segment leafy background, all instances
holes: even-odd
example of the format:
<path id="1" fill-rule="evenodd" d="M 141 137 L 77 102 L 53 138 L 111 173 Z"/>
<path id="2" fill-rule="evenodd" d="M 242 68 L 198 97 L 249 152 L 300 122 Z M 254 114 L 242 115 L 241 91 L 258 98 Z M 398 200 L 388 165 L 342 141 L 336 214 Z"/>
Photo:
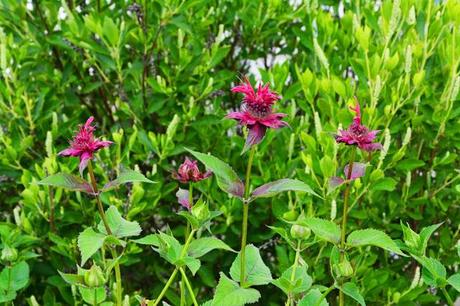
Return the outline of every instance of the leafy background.
<path id="1" fill-rule="evenodd" d="M 328 179 L 340 172 L 346 160 L 331 136 L 341 126 L 347 126 L 353 117 L 348 108 L 356 95 L 363 107 L 365 125 L 382 131 L 379 137 L 386 146 L 382 153 L 359 158 L 372 161 L 365 178 L 356 182 L 349 228 L 375 228 L 386 231 L 394 240 L 403 238 L 399 222 L 408 223 L 417 231 L 424 226 L 444 222 L 429 243 L 428 253 L 446 265 L 451 274 L 458 266 L 459 203 L 460 195 L 458 150 L 460 142 L 460 110 L 458 106 L 460 46 L 459 29 L 460 4 L 456 1 L 273 1 L 103 1 L 27 1 L 5 0 L 0 2 L 0 189 L 2 242 L 13 235 L 18 249 L 30 267 L 30 282 L 17 296 L 20 305 L 32 296 L 45 305 L 74 304 L 72 291 L 57 274 L 57 270 L 70 271 L 79 260 L 76 238 L 83 225 L 94 225 L 97 221 L 95 202 L 89 196 L 56 190 L 52 197 L 56 203 L 56 233 L 50 230 L 48 219 L 49 196 L 48 189 L 35 183 L 47 175 L 59 172 L 77 172 L 78 160 L 57 158 L 56 153 L 65 148 L 76 126 L 95 115 L 99 133 L 117 144 L 97 154 L 97 171 L 100 181 L 114 179 L 121 165 L 136 168 L 158 183 L 154 185 L 135 184 L 115 191 L 103 198 L 104 203 L 117 206 L 126 218 L 140 222 L 144 234 L 169 227 L 179 239 L 184 231 L 184 221 L 173 212 L 180 210 L 174 195 L 179 184 L 171 178 L 171 171 L 184 159 L 186 147 L 202 152 L 209 152 L 232 165 L 243 178 L 247 156 L 239 156 L 245 139 L 232 121 L 222 119 L 226 113 L 239 106 L 241 98 L 228 90 L 244 76 L 270 83 L 283 97 L 276 109 L 286 113 L 290 128 L 269 132 L 256 153 L 253 188 L 281 177 L 297 178 L 310 184 L 324 199 L 302 195 L 288 194 L 250 204 L 249 241 L 260 247 L 264 260 L 276 277 L 292 264 L 294 252 L 270 230 L 267 225 L 285 226 L 281 219 L 284 213 L 293 209 L 305 211 L 307 215 L 334 219 L 334 209 L 341 210 L 342 198 L 339 192 L 327 193 Z M 415 260 L 373 249 L 362 253 L 358 281 L 369 304 L 382 304 L 409 287 L 416 267 Z M 152 250 L 131 244 L 122 265 L 125 294 L 155 297 L 172 271 Z M 212 226 L 213 233 L 238 250 L 241 219 L 241 203 L 218 190 L 215 180 L 206 180 L 196 186 L 214 208 L 224 212 Z M 204 257 L 203 266 L 193 280 L 194 285 L 203 287 L 197 299 L 206 300 L 211 296 L 221 271 L 227 272 L 234 258 L 231 252 L 213 252 Z M 330 247 L 318 243 L 302 253 L 316 284 L 329 284 L 328 259 Z M 430 305 L 444 299 L 424 285 L 410 295 L 404 305 L 416 303 Z M 285 302 L 276 286 L 263 286 L 261 305 L 279 305 Z M 170 290 L 167 298 L 178 301 L 178 294 Z"/>

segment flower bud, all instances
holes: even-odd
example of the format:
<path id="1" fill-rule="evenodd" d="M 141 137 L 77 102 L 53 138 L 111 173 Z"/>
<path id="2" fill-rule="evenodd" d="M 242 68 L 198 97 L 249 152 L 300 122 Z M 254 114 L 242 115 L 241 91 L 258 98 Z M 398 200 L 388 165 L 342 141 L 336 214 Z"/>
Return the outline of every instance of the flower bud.
<path id="1" fill-rule="evenodd" d="M 307 227 L 302 225 L 294 224 L 291 228 L 290 232 L 292 237 L 295 239 L 308 239 L 311 234 L 311 232 L 310 228 Z"/>
<path id="2" fill-rule="evenodd" d="M 89 287 L 93 288 L 95 287 L 99 287 L 104 285 L 106 281 L 103 272 L 100 267 L 94 264 L 89 270 L 85 272 L 84 277 L 85 284 Z"/>
<path id="3" fill-rule="evenodd" d="M 394 292 L 393 294 L 393 298 L 392 296 L 393 299 L 394 304 L 395 303 L 399 303 L 400 297 L 401 297 L 401 293 L 397 291 L 398 292 Z"/>
<path id="4" fill-rule="evenodd" d="M 5 246 L 1 253 L 1 260 L 11 262 L 16 260 L 18 256 L 17 250 L 14 248 L 10 247 L 7 245 L 5 245 Z"/>
<path id="5" fill-rule="evenodd" d="M 200 200 L 196 205 L 192 206 L 191 212 L 194 217 L 201 221 L 203 221 L 209 218 L 210 214 L 209 210 L 208 205 Z"/>
<path id="6" fill-rule="evenodd" d="M 353 268 L 348 260 L 344 259 L 342 262 L 337 265 L 335 270 L 339 277 L 350 277 L 353 273 Z"/>
<path id="7" fill-rule="evenodd" d="M 290 210 L 292 211 L 285 212 L 283 215 L 283 219 L 287 220 L 288 221 L 293 221 L 297 220 L 298 214 L 299 213 L 295 210 Z"/>

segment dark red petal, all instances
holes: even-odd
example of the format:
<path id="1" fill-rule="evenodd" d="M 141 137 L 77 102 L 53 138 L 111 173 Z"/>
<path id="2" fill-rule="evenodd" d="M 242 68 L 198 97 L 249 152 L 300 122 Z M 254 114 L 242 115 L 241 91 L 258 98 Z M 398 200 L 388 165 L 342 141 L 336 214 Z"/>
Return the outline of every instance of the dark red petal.
<path id="1" fill-rule="evenodd" d="M 348 176 L 349 168 L 349 164 L 347 164 L 344 168 L 345 177 L 350 180 L 353 180 L 361 177 L 364 176 L 367 165 L 363 163 L 355 162 L 353 164 L 352 172 L 350 177 L 346 177 Z"/>
<path id="2" fill-rule="evenodd" d="M 81 150 L 75 149 L 71 147 L 70 147 L 58 153 L 59 156 L 79 156 L 82 152 Z"/>
<path id="3" fill-rule="evenodd" d="M 89 161 L 92 157 L 92 153 L 88 152 L 84 152 L 80 155 L 80 159 L 79 170 L 81 175 L 83 175 L 83 172 L 85 168 L 86 168 Z"/>

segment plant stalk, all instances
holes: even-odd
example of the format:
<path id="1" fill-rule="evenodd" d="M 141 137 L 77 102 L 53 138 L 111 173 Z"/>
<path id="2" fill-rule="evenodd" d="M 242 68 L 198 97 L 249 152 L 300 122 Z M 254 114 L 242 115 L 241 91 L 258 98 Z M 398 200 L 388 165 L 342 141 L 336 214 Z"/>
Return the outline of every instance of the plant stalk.
<path id="1" fill-rule="evenodd" d="M 341 242 L 340 249 L 341 247 L 340 258 L 341 262 L 343 261 L 345 254 L 345 242 L 346 232 L 347 220 L 348 210 L 349 198 L 352 181 L 350 181 L 353 168 L 353 164 L 355 159 L 356 153 L 356 149 L 357 148 L 353 147 L 350 160 L 349 165 L 348 171 L 346 179 L 347 180 L 347 184 L 344 195 L 344 200 L 342 220 L 341 231 Z M 339 305 L 344 306 L 345 299 L 344 295 L 341 289 L 339 292 Z M 341 285 L 344 283 L 341 281 Z"/>
<path id="2" fill-rule="evenodd" d="M 255 146 L 252 146 L 250 153 L 248 162 L 247 166 L 245 184 L 245 191 L 243 203 L 243 211 L 242 232 L 240 258 L 240 285 L 244 288 L 245 280 L 245 250 L 247 239 L 247 233 L 248 213 L 249 205 L 248 201 L 250 188 L 250 178 L 253 160 L 255 153 Z"/>
<path id="3" fill-rule="evenodd" d="M 446 287 L 441 287 L 441 291 L 442 291 L 446 299 L 449 306 L 453 306 L 454 304 L 451 297 L 450 296 L 448 292 L 445 288 Z"/>
<path id="4" fill-rule="evenodd" d="M 162 290 L 160 294 L 153 305 L 153 306 L 157 306 L 161 301 L 170 286 L 174 280 L 176 275 L 179 270 L 179 267 L 176 267 Z M 186 253 L 190 243 L 192 240 L 193 236 L 196 231 L 197 230 L 193 229 L 192 230 L 183 248 L 182 249 L 180 257 L 183 257 Z"/>
<path id="5" fill-rule="evenodd" d="M 190 283 L 183 268 L 179 268 L 180 272 L 181 272 L 183 281 L 184 281 L 187 288 L 189 292 L 193 302 L 194 306 L 198 306 L 198 302 L 197 301 L 194 293 Z"/>
<path id="6" fill-rule="evenodd" d="M 90 177 L 93 191 L 97 200 L 98 210 L 101 218 L 103 222 L 105 228 L 108 235 L 112 235 L 112 232 L 109 226 L 103 207 L 98 191 L 97 184 L 94 173 L 91 159 L 88 163 L 88 170 Z M 117 301 L 116 306 L 122 306 L 122 288 L 121 273 L 119 264 L 118 259 L 118 255 L 115 247 L 110 247 L 112 257 L 115 262 L 114 271 L 115 269 L 116 293 L 116 299 Z"/>
<path id="7" fill-rule="evenodd" d="M 297 268 L 300 256 L 300 252 L 301 240 L 298 240 L 296 251 L 295 259 L 294 262 L 293 267 L 290 278 L 290 282 L 293 283 L 295 279 L 296 270 Z M 286 301 L 286 306 L 293 305 L 292 293 L 291 292 L 288 296 L 287 303 Z"/>
<path id="8" fill-rule="evenodd" d="M 54 234 L 56 232 L 55 221 L 55 213 L 54 196 L 54 192 L 53 187 L 49 186 L 49 202 L 50 208 L 49 206 L 50 212 L 49 221 L 51 230 Z"/>

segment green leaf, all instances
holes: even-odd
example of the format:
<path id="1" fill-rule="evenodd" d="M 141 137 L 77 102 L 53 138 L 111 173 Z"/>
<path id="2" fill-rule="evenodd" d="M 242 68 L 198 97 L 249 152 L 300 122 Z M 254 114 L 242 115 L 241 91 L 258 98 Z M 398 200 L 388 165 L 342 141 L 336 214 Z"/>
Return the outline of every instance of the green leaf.
<path id="1" fill-rule="evenodd" d="M 329 306 L 329 304 L 326 299 L 327 298 L 323 298 L 319 304 L 318 303 L 322 297 L 322 294 L 319 289 L 312 289 L 299 301 L 298 306 L 316 306 L 314 305 L 323 306 Z"/>
<path id="2" fill-rule="evenodd" d="M 379 180 L 375 183 L 372 185 L 371 190 L 374 191 L 393 191 L 396 187 L 397 183 L 394 179 L 385 177 Z"/>
<path id="3" fill-rule="evenodd" d="M 419 235 L 420 239 L 420 245 L 421 243 L 420 249 L 421 247 L 421 253 L 424 254 L 426 250 L 428 243 L 428 241 L 431 236 L 442 224 L 443 223 L 439 223 L 429 226 L 425 227 L 421 230 Z"/>
<path id="4" fill-rule="evenodd" d="M 207 169 L 211 170 L 217 179 L 218 186 L 224 191 L 240 198 L 243 198 L 244 187 L 243 183 L 233 169 L 227 164 L 214 156 L 205 154 L 188 149 L 185 149 L 188 151 L 207 167 Z"/>
<path id="5" fill-rule="evenodd" d="M 160 232 L 157 236 L 160 243 L 158 249 L 153 249 L 160 254 L 160 256 L 172 264 L 176 264 L 181 258 L 181 254 L 183 246 L 179 242 L 176 238 L 170 235 Z"/>
<path id="6" fill-rule="evenodd" d="M 4 268 L 0 274 L 0 290 L 11 291 L 17 291 L 25 287 L 29 280 L 29 265 L 24 261 L 22 261 L 10 267 L 6 266 Z M 6 294 L 9 295 L 9 293 Z"/>
<path id="7" fill-rule="evenodd" d="M 406 256 L 399 248 L 395 242 L 385 233 L 381 231 L 374 229 L 365 229 L 363 230 L 357 230 L 352 232 L 347 238 L 347 244 L 352 247 L 358 247 L 368 245 L 376 246 L 392 252 L 402 256 Z"/>
<path id="8" fill-rule="evenodd" d="M 245 251 L 245 285 L 249 286 L 258 285 L 264 285 L 270 283 L 272 280 L 270 269 L 266 266 L 262 259 L 258 248 L 251 244 L 246 246 Z M 233 280 L 238 281 L 240 280 L 240 259 L 241 251 L 237 256 L 232 265 L 230 269 L 230 274 Z"/>
<path id="9" fill-rule="evenodd" d="M 251 197 L 255 199 L 256 198 L 261 198 L 272 197 L 277 194 L 286 191 L 293 191 L 304 192 L 318 196 L 311 188 L 310 186 L 301 181 L 293 179 L 279 179 L 281 180 L 274 181 L 263 185 L 257 188 L 252 192 Z"/>
<path id="10" fill-rule="evenodd" d="M 220 46 L 216 48 L 216 52 L 213 53 L 209 63 L 209 67 L 211 68 L 215 66 L 223 60 L 227 55 L 231 48 L 229 47 L 231 46 Z"/>
<path id="11" fill-rule="evenodd" d="M 64 173 L 59 173 L 47 177 L 37 183 L 38 184 L 47 186 L 60 187 L 70 190 L 76 191 L 80 191 L 88 193 L 93 193 L 91 185 L 87 182 L 81 178 L 70 174 Z"/>
<path id="12" fill-rule="evenodd" d="M 130 240 L 132 241 L 139 244 L 148 245 L 152 245 L 157 247 L 160 245 L 160 241 L 157 235 L 158 234 L 150 234 L 146 236 L 139 239 Z"/>
<path id="13" fill-rule="evenodd" d="M 352 298 L 360 304 L 360 305 L 365 306 L 366 304 L 364 299 L 360 292 L 356 284 L 352 282 L 348 282 L 344 284 L 343 285 L 343 286 L 338 288 L 343 292 L 343 293 Z"/>
<path id="14" fill-rule="evenodd" d="M 111 46 L 114 47 L 118 45 L 119 35 L 119 26 L 116 25 L 111 18 L 105 17 L 104 16 L 103 29 L 102 27 L 105 38 L 106 36 Z"/>
<path id="15" fill-rule="evenodd" d="M 185 256 L 187 257 L 184 257 L 175 262 L 176 265 L 181 266 L 185 264 L 189 269 L 192 273 L 194 276 L 196 273 L 199 269 L 201 265 L 201 264 L 200 260 L 197 259 L 189 256 Z"/>
<path id="16" fill-rule="evenodd" d="M 291 277 L 293 269 L 293 266 L 290 267 L 282 273 L 281 277 L 271 282 L 273 284 L 282 290 L 287 295 L 291 293 L 300 293 L 305 292 L 311 287 L 312 283 L 312 279 L 307 273 L 307 267 L 308 266 L 305 265 L 296 267 L 295 273 L 293 281 L 291 281 Z"/>
<path id="17" fill-rule="evenodd" d="M 139 172 L 133 170 L 122 168 L 119 176 L 114 180 L 107 183 L 101 190 L 101 192 L 104 192 L 116 187 L 122 184 L 133 182 L 156 183 L 155 182 L 148 179 L 142 174 Z"/>
<path id="18" fill-rule="evenodd" d="M 82 297 L 85 302 L 91 305 L 96 305 L 103 302 L 106 298 L 106 291 L 104 287 L 92 288 L 86 288 L 80 287 L 78 288 Z"/>
<path id="19" fill-rule="evenodd" d="M 83 266 L 89 258 L 99 250 L 103 245 L 107 235 L 95 232 L 92 228 L 88 228 L 79 234 L 78 239 L 78 247 L 81 253 L 81 265 Z"/>
<path id="20" fill-rule="evenodd" d="M 0 303 L 4 303 L 15 300 L 16 296 L 17 296 L 16 291 L 12 290 L 4 291 L 6 290 L 0 289 Z"/>
<path id="21" fill-rule="evenodd" d="M 85 282 L 84 281 L 84 277 L 83 275 L 73 274 L 64 273 L 60 271 L 58 271 L 58 272 L 65 282 L 71 285 L 80 286 L 86 286 Z"/>
<path id="22" fill-rule="evenodd" d="M 314 233 L 318 238 L 331 242 L 335 244 L 340 242 L 341 236 L 341 231 L 338 225 L 331 221 L 318 218 L 307 218 L 299 223 L 299 224 L 309 227 Z"/>
<path id="23" fill-rule="evenodd" d="M 212 306 L 240 306 L 257 302 L 261 298 L 260 293 L 256 289 L 248 288 L 243 288 L 239 287 L 238 283 L 228 278 L 225 274 L 221 272 L 219 282 L 216 288 L 216 291 L 212 302 Z"/>
<path id="24" fill-rule="evenodd" d="M 106 217 L 108 225 L 112 232 L 112 235 L 119 238 L 127 237 L 136 236 L 140 234 L 142 230 L 140 226 L 137 222 L 133 221 L 128 221 L 123 218 L 115 206 L 110 206 L 106 213 Z M 107 232 L 103 222 L 101 221 L 98 226 L 98 230 L 103 233 L 107 235 Z"/>
<path id="25" fill-rule="evenodd" d="M 217 249 L 221 249 L 229 251 L 234 251 L 233 249 L 229 247 L 226 243 L 221 240 L 214 237 L 203 237 L 205 238 L 200 238 L 192 241 L 189 246 L 188 253 L 191 257 L 198 258 L 204 255 L 213 250 Z"/>
<path id="26" fill-rule="evenodd" d="M 417 260 L 423 267 L 422 274 L 424 282 L 429 285 L 436 286 L 441 286 L 445 284 L 447 275 L 446 269 L 441 262 L 436 259 L 423 256 L 421 257 L 413 255 L 413 258 Z"/>
<path id="27" fill-rule="evenodd" d="M 447 280 L 448 283 L 455 289 L 460 292 L 460 273 L 456 273 L 456 274 L 450 276 Z"/>

